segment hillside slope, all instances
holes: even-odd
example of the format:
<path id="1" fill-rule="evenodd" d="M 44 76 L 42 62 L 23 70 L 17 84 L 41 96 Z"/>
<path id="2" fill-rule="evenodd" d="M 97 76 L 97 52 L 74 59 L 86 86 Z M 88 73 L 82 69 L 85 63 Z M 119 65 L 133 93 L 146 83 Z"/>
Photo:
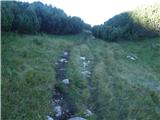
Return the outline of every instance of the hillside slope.
<path id="1" fill-rule="evenodd" d="M 73 36 L 69 35 L 68 36 L 38 35 L 17 35 L 13 33 L 2 33 L 2 119 L 7 120 L 45 120 L 47 115 L 54 116 L 54 113 L 51 106 L 51 102 L 54 86 L 58 86 L 62 91 L 66 91 L 75 106 L 75 112 L 74 116 L 80 116 L 85 118 L 88 120 L 132 120 L 160 120 L 160 50 L 160 38 L 148 39 L 134 42 L 130 41 L 113 43 L 103 41 L 98 39 L 92 40 L 88 37 L 84 37 L 82 34 Z M 67 48 L 70 52 L 70 59 L 67 66 L 67 73 L 70 80 L 70 88 L 66 90 L 56 79 L 55 64 L 58 58 Z M 81 60 L 84 57 L 89 61 L 89 65 L 86 70 L 91 72 L 91 76 L 89 78 L 83 73 L 84 68 Z M 88 108 L 93 114 L 90 116 L 86 116 L 85 112 Z"/>
<path id="2" fill-rule="evenodd" d="M 127 40 L 133 40 L 149 38 L 153 38 L 160 35 L 160 2 L 157 2 L 152 5 L 146 6 L 142 6 L 132 11 L 130 11 L 118 14 L 108 20 L 104 22 L 104 24 L 94 26 L 92 29 L 92 31 L 95 37 L 103 39 L 107 41 L 112 41 Z"/>

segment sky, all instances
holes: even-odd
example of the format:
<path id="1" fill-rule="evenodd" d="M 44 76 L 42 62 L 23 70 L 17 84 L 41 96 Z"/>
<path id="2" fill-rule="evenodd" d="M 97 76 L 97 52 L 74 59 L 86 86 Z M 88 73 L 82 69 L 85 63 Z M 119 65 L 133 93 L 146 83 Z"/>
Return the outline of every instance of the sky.
<path id="1" fill-rule="evenodd" d="M 67 15 L 73 16 L 77 16 L 81 18 L 85 22 L 92 25 L 97 25 L 102 24 L 107 20 L 115 15 L 120 13 L 123 12 L 132 10 L 139 6 L 148 5 L 153 3 L 156 1 L 160 1 L 160 0 L 39 0 L 41 2 L 49 5 L 50 4 L 54 7 L 60 8 L 64 10 Z M 38 0 L 19 0 L 17 1 L 23 1 L 31 3 Z"/>

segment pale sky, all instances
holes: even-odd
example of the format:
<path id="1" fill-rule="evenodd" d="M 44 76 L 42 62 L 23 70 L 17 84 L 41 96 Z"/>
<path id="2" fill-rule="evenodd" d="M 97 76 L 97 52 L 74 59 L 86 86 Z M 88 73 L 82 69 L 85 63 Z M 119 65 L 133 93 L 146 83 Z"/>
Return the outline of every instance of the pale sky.
<path id="1" fill-rule="evenodd" d="M 89 24 L 94 25 L 102 24 L 107 20 L 115 15 L 120 13 L 126 11 L 132 10 L 139 6 L 152 4 L 153 3 L 156 1 L 160 1 L 160 0 L 39 0 L 41 2 L 49 5 L 50 4 L 54 7 L 55 5 L 55 7 L 63 9 L 67 14 L 68 15 L 73 16 L 77 16 L 81 18 L 85 22 Z M 38 0 L 18 0 L 21 1 L 25 1 L 30 3 Z"/>

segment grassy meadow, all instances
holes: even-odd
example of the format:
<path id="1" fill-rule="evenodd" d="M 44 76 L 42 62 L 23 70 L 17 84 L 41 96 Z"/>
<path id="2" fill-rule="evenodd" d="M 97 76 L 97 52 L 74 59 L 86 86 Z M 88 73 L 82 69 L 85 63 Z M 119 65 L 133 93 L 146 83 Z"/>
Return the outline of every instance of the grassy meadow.
<path id="1" fill-rule="evenodd" d="M 55 84 L 60 85 L 56 80 L 54 71 L 55 63 L 59 56 L 64 50 L 69 49 L 70 51 L 70 60 L 67 68 L 67 72 L 71 80 L 71 86 L 67 93 L 75 104 L 76 106 L 76 116 L 84 116 L 84 111 L 89 108 L 93 113 L 93 115 L 89 117 L 83 117 L 89 120 L 160 120 L 160 38 L 132 41 L 106 42 L 99 39 L 95 39 L 85 38 L 83 34 L 75 35 L 58 36 L 42 34 L 34 35 L 20 35 L 13 33 L 2 33 L 1 41 L 2 61 L 2 117 L 3 120 L 43 120 L 52 112 L 51 103 L 53 89 Z M 84 56 L 90 61 L 91 79 L 89 80 L 81 74 L 82 66 L 79 60 L 80 56 Z M 126 56 L 135 56 L 134 60 Z M 65 88 L 61 88 L 65 91 Z"/>

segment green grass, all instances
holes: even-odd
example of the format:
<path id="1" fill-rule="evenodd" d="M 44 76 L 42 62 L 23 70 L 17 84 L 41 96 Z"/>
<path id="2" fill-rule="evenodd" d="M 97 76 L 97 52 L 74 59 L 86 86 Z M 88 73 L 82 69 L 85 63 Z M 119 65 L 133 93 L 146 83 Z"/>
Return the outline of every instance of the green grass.
<path id="1" fill-rule="evenodd" d="M 105 42 L 101 40 L 89 40 L 91 39 L 84 40 L 82 35 L 55 36 L 42 34 L 43 35 L 19 35 L 12 33 L 2 33 L 1 43 L 2 45 L 2 119 L 7 120 L 38 120 L 44 120 L 48 114 L 50 114 L 52 110 L 50 105 L 50 101 L 52 96 L 52 91 L 55 84 L 60 85 L 55 79 L 54 63 L 63 50 L 70 49 L 71 52 L 70 61 L 67 67 L 69 77 L 71 80 L 71 85 L 67 92 L 71 99 L 76 105 L 76 115 L 84 117 L 84 113 L 85 109 L 90 108 L 94 114 L 90 117 L 85 117 L 89 120 L 160 120 L 160 45 L 160 38 L 142 40 L 133 42 L 127 41 L 114 43 L 110 42 Z M 79 58 L 81 55 L 86 56 L 91 62 L 92 79 L 89 82 L 81 73 L 82 67 Z M 127 58 L 127 55 L 131 55 L 133 54 L 139 57 L 134 61 Z M 89 88 L 90 84 L 94 89 L 90 90 Z"/>
<path id="2" fill-rule="evenodd" d="M 66 47 L 70 47 L 74 43 L 69 40 L 77 37 L 68 36 L 68 41 L 62 37 L 44 35 L 42 36 L 35 36 L 21 35 L 21 36 L 14 34 L 3 34 L 2 37 L 2 119 L 7 120 L 16 120 L 43 119 L 51 112 L 51 108 L 49 107 L 49 103 L 51 99 L 52 95 L 52 90 L 55 83 L 55 72 L 53 67 L 56 60 L 58 56 Z"/>

